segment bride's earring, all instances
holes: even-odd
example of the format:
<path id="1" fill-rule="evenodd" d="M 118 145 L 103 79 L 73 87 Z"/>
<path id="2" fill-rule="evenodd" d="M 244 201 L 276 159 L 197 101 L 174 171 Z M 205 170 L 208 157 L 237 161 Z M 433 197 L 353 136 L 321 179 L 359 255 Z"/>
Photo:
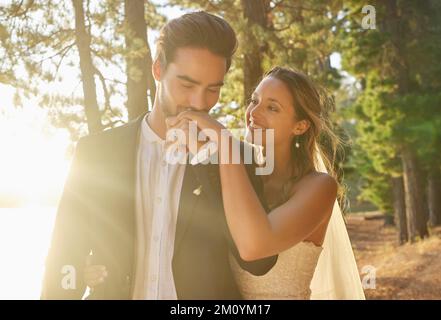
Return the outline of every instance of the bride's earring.
<path id="1" fill-rule="evenodd" d="M 296 138 L 295 147 L 298 148 L 300 147 L 299 140 L 299 136 L 296 136 Z"/>

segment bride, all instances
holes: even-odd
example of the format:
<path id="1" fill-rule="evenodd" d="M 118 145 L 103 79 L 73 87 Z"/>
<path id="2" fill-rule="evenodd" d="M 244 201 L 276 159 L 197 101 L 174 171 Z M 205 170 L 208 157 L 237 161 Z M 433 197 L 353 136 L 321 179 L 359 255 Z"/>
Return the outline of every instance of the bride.
<path id="1" fill-rule="evenodd" d="M 274 170 L 270 175 L 262 176 L 268 209 L 262 206 L 249 180 L 244 165 L 219 162 L 219 166 L 224 207 L 229 229 L 242 258 L 246 260 L 253 260 L 278 254 L 278 262 L 265 276 L 254 276 L 240 268 L 233 258 L 231 263 L 244 299 L 365 299 L 351 246 L 341 212 L 336 201 L 338 184 L 333 176 L 333 164 L 322 152 L 317 138 L 325 137 L 335 149 L 338 140 L 330 128 L 327 108 L 329 102 L 307 76 L 293 70 L 277 67 L 267 73 L 254 92 L 246 112 L 247 138 L 248 142 L 255 142 L 254 131 L 274 129 L 274 141 L 266 141 L 263 133 L 262 150 L 274 150 Z M 177 127 L 181 121 L 195 121 L 200 130 L 213 129 L 219 134 L 224 127 L 206 114 L 194 111 L 183 111 L 175 121 Z M 222 149 L 223 144 L 218 144 L 219 153 L 232 151 Z M 274 145 L 267 149 L 269 143 Z"/>
<path id="2" fill-rule="evenodd" d="M 262 176 L 266 206 L 262 205 L 250 182 L 244 165 L 221 160 L 219 165 L 223 202 L 229 230 L 243 260 L 254 260 L 278 254 L 278 260 L 274 267 L 264 276 L 255 276 L 241 269 L 233 258 L 229 260 L 244 299 L 365 299 L 350 242 L 342 215 L 336 199 L 339 188 L 333 169 L 333 163 L 321 150 L 318 138 L 325 138 L 335 150 L 338 142 L 329 125 L 328 110 L 329 102 L 307 76 L 291 69 L 276 67 L 267 73 L 255 90 L 246 111 L 247 141 L 255 143 L 257 131 L 263 131 L 263 139 L 260 147 L 265 157 L 274 156 L 274 168 L 271 174 Z M 212 129 L 220 136 L 225 127 L 205 113 L 194 111 L 185 111 L 167 122 L 172 127 L 180 127 L 194 120 L 200 130 Z M 226 148 L 223 143 L 217 143 L 219 155 L 230 154 L 230 142 Z M 266 141 L 265 131 L 273 128 L 274 138 Z M 266 154 L 266 150 L 272 150 L 274 155 Z M 93 286 L 94 279 L 88 279 Z"/>

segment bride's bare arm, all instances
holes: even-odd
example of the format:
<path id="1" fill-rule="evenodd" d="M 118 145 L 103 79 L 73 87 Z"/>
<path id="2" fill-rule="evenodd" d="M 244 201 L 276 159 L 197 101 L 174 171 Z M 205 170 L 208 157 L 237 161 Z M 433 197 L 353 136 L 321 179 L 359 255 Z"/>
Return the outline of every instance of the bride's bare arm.
<path id="1" fill-rule="evenodd" d="M 242 259 L 248 261 L 255 260 L 275 255 L 306 239 L 324 222 L 330 217 L 337 193 L 337 184 L 333 178 L 325 173 L 313 177 L 303 184 L 295 194 L 284 204 L 276 208 L 267 214 L 260 201 L 248 177 L 245 166 L 241 164 L 222 164 L 223 160 L 219 163 L 223 202 L 228 225 L 230 232 Z M 174 125 L 180 121 L 196 121 L 198 126 L 201 130 L 212 129 L 220 138 L 221 132 L 226 129 L 218 122 L 202 112 L 184 111 L 174 119 L 169 119 L 169 124 Z M 223 148 L 223 144 L 219 143 L 219 153 L 230 151 Z"/>
<path id="2" fill-rule="evenodd" d="M 219 164 L 224 207 L 228 225 L 231 233 L 242 259 L 249 261 L 277 254 L 304 240 L 315 231 L 318 226 L 330 217 L 337 192 L 337 185 L 334 179 L 325 173 L 313 177 L 284 204 L 276 208 L 267 214 L 261 204 L 250 182 L 244 164 Z"/>

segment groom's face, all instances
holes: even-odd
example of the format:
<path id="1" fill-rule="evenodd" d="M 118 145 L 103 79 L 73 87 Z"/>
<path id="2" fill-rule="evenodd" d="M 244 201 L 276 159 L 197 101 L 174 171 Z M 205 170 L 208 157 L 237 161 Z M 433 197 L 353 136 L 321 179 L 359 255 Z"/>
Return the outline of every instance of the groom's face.
<path id="1" fill-rule="evenodd" d="M 160 105 L 166 117 L 175 115 L 189 108 L 208 113 L 210 110 L 218 101 L 226 72 L 226 59 L 213 53 L 207 49 L 201 48 L 185 47 L 177 49 L 173 60 L 167 66 L 165 70 L 160 66 L 158 60 L 155 64 L 154 69 L 155 76 L 160 83 L 159 92 Z"/>

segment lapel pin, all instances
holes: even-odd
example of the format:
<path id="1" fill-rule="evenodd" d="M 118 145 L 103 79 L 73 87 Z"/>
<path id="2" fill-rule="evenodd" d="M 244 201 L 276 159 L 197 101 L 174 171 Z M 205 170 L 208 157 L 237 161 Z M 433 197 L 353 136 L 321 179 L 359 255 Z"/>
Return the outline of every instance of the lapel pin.
<path id="1" fill-rule="evenodd" d="M 194 195 L 199 196 L 201 193 L 202 189 L 202 185 L 199 186 L 199 187 L 194 190 L 193 189 L 193 194 L 196 194 Z"/>

